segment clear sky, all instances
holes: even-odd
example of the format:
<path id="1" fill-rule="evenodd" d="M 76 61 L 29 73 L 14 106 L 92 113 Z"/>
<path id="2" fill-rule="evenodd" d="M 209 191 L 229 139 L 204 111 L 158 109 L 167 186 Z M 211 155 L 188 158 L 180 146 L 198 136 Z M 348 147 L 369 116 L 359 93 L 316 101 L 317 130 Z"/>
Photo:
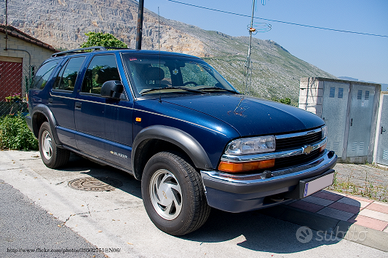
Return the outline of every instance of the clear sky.
<path id="1" fill-rule="evenodd" d="M 295 56 L 314 65 L 323 70 L 337 77 L 346 76 L 361 80 L 382 83 L 388 83 L 388 0 L 266 0 L 263 6 L 261 0 L 257 0 L 255 16 L 267 19 L 333 29 L 381 35 L 386 37 L 361 35 L 309 28 L 270 21 L 272 28 L 269 32 L 257 33 L 254 37 L 261 39 L 267 39 L 275 41 Z M 160 15 L 165 18 L 179 21 L 205 29 L 218 31 L 233 36 L 248 36 L 247 27 L 250 23 L 250 18 L 189 6 L 166 0 L 144 0 L 144 7 L 158 14 L 158 7 Z M 250 16 L 252 12 L 252 0 L 173 0 L 185 3 Z M 267 22 L 256 18 L 255 23 Z"/>

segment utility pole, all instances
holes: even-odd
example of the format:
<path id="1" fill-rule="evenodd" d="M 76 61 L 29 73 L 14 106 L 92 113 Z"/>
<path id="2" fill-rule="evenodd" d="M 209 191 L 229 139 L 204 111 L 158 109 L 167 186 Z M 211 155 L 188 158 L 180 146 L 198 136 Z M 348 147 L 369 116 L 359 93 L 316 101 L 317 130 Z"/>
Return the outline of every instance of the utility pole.
<path id="1" fill-rule="evenodd" d="M 252 36 L 258 32 L 265 32 L 270 31 L 272 27 L 271 24 L 263 23 L 254 23 L 254 17 L 256 1 L 258 0 L 252 0 L 252 11 L 251 22 L 248 28 L 249 32 L 249 45 L 247 57 L 246 69 L 246 73 L 245 88 L 244 95 L 248 94 L 249 96 L 249 87 L 251 83 L 252 77 L 252 69 L 251 67 L 252 63 L 251 59 L 252 41 Z M 265 5 L 266 1 L 267 0 L 261 0 L 262 5 Z M 253 27 L 258 27 L 259 28 L 255 28 Z"/>
<path id="2" fill-rule="evenodd" d="M 246 70 L 246 78 L 244 95 L 248 93 L 248 84 L 250 84 L 251 74 L 251 57 L 252 39 L 252 34 L 257 30 L 254 28 L 254 16 L 255 6 L 256 0 L 253 0 L 252 7 L 252 11 L 251 22 L 249 28 L 249 36 L 250 34 L 249 41 L 249 45 L 247 57 Z"/>
<path id="3" fill-rule="evenodd" d="M 5 50 L 8 50 L 8 0 L 6 0 L 5 3 L 5 24 L 6 22 L 5 27 Z"/>
<path id="4" fill-rule="evenodd" d="M 143 20 L 144 4 L 144 0 L 139 0 L 138 18 L 137 23 L 137 27 L 136 44 L 136 50 L 141 50 L 142 38 Z"/>

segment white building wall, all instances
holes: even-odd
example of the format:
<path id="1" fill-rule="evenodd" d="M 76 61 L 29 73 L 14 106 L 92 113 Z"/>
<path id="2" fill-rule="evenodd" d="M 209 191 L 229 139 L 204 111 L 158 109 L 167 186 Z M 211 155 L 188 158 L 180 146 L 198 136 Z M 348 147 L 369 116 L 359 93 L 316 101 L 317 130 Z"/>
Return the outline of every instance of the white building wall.
<path id="1" fill-rule="evenodd" d="M 29 68 L 30 66 L 34 67 L 35 71 L 38 69 L 42 62 L 51 56 L 55 52 L 48 49 L 12 36 L 8 34 L 8 41 L 6 45 L 5 33 L 0 32 L 0 58 L 7 59 L 7 57 L 22 58 L 23 73 L 22 82 L 22 92 L 24 96 L 26 87 L 26 83 L 25 79 L 30 77 L 29 72 L 30 74 Z M 5 50 L 6 46 L 8 50 Z"/>

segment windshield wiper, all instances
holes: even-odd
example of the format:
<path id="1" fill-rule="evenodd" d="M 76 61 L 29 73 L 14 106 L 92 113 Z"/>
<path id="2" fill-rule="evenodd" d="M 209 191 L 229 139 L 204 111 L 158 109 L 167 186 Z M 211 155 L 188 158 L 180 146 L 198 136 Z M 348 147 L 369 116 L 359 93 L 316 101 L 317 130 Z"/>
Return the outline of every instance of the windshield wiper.
<path id="1" fill-rule="evenodd" d="M 212 87 L 204 87 L 196 89 L 201 91 L 205 90 L 206 91 L 225 91 L 236 94 L 240 94 L 240 93 L 233 90 L 225 89 L 226 88 Z"/>
<path id="2" fill-rule="evenodd" d="M 167 86 L 168 87 L 156 88 L 145 90 L 142 92 L 141 93 L 142 95 L 145 94 L 156 91 L 165 90 L 175 89 L 182 90 L 189 92 L 197 93 L 201 94 L 205 93 L 199 90 L 193 89 L 192 89 L 181 87 L 174 87 L 176 86 L 171 87 Z"/>

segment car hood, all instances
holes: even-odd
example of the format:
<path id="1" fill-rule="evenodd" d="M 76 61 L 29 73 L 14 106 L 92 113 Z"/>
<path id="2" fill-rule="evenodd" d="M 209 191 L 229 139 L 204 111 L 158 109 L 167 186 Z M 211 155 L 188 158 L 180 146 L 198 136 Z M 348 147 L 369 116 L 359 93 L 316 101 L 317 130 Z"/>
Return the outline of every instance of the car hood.
<path id="1" fill-rule="evenodd" d="M 167 98 L 163 100 L 171 104 L 197 111 L 222 121 L 232 127 L 242 136 L 251 136 L 273 134 L 278 134 L 296 132 L 316 128 L 323 125 L 324 121 L 316 115 L 298 108 L 275 102 L 239 95 L 209 95 L 202 96 L 190 96 L 179 98 Z"/>

